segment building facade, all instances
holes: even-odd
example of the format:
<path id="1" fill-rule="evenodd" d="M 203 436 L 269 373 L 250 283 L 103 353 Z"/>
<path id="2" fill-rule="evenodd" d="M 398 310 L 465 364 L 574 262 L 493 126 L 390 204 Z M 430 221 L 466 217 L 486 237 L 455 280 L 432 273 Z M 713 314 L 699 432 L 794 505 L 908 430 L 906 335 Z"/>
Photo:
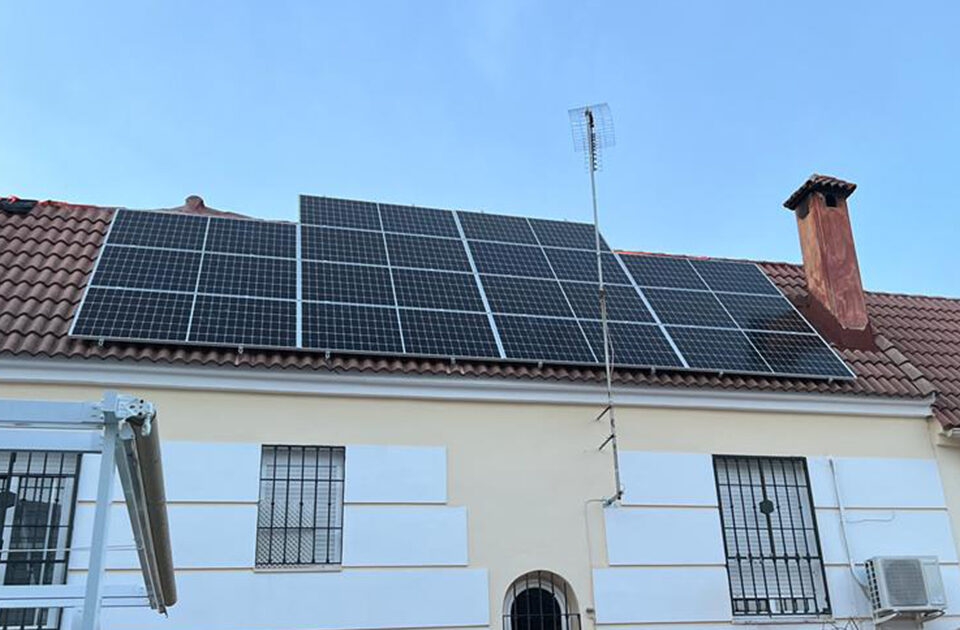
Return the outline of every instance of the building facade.
<path id="1" fill-rule="evenodd" d="M 946 594 L 946 614 L 924 625 L 943 629 L 960 627 L 960 447 L 952 391 L 960 380 L 945 357 L 960 355 L 960 302 L 864 293 L 866 326 L 845 298 L 841 309 L 815 293 L 821 290 L 847 295 L 850 285 L 805 258 L 805 266 L 765 264 L 766 272 L 836 346 L 858 377 L 850 383 L 685 374 L 618 373 L 615 388 L 622 498 L 609 503 L 616 490 L 608 423 L 596 420 L 605 403 L 600 374 L 570 368 L 455 365 L 424 361 L 291 356 L 269 353 L 95 344 L 68 338 L 65 332 L 103 234 L 109 210 L 42 203 L 25 214 L 6 214 L 0 232 L 6 239 L 0 286 L 10 298 L 0 319 L 0 398 L 40 400 L 98 400 L 104 389 L 118 389 L 152 401 L 159 409 L 170 530 L 180 599 L 165 619 L 143 609 L 104 609 L 102 627 L 219 629 L 528 628 L 724 627 L 750 625 L 858 627 L 872 625 L 872 607 L 863 589 L 865 560 L 877 556 L 935 556 Z M 91 532 L 97 455 L 67 456 L 0 447 L 7 491 L 17 496 L 4 511 L 5 584 L 25 579 L 84 581 L 87 562 L 83 547 Z M 142 579 L 120 491 L 110 532 L 109 579 L 116 582 Z M 54 627 L 57 615 L 7 610 L 0 627 Z M 61 549 L 39 557 L 12 553 L 17 535 L 23 548 Z M 839 286 L 809 290 L 812 273 L 823 273 Z M 814 184 L 800 194 L 826 203 L 831 190 Z"/>

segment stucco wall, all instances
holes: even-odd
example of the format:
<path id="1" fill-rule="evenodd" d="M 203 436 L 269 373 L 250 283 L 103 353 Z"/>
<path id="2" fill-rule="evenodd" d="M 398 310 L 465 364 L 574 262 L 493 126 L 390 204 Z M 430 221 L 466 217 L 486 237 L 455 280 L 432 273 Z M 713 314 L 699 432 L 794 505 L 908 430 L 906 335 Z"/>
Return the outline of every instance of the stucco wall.
<path id="1" fill-rule="evenodd" d="M 596 451 L 609 432 L 606 423 L 592 421 L 599 409 L 584 405 L 469 403 L 182 391 L 123 388 L 158 405 L 163 440 L 247 444 L 269 443 L 443 447 L 446 455 L 446 508 L 465 508 L 468 566 L 455 568 L 434 567 L 425 571 L 486 570 L 490 627 L 499 628 L 503 595 L 513 579 L 531 569 L 546 569 L 562 575 L 573 587 L 582 612 L 594 606 L 592 568 L 607 568 L 606 524 L 598 500 L 612 493 L 613 477 L 610 453 Z M 938 461 L 951 514 L 956 533 L 960 509 L 960 450 L 934 447 L 928 423 L 916 419 L 639 408 L 619 408 L 620 446 L 624 451 L 933 459 Z M 25 386 L 0 387 L 0 396 L 41 399 L 98 399 L 102 391 L 88 387 Z M 182 568 L 181 590 L 189 587 L 195 575 L 223 568 L 193 566 Z M 698 622 L 679 611 L 674 621 Z M 288 573 L 283 582 L 297 583 L 298 575 Z M 584 614 L 584 628 L 594 623 Z M 312 577 L 300 577 L 300 583 L 317 580 Z M 355 571 L 380 570 L 369 566 Z"/>

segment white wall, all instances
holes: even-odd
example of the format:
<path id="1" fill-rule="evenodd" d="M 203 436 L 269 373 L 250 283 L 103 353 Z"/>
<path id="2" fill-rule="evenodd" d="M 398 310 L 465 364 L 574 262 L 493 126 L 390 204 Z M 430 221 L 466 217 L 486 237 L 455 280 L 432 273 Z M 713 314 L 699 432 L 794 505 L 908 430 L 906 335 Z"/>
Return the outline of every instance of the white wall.
<path id="1" fill-rule="evenodd" d="M 598 569 L 594 571 L 596 618 L 598 624 L 663 622 L 683 620 L 689 622 L 727 620 L 731 618 L 730 599 L 726 572 L 723 566 L 701 567 L 664 567 Z"/>
<path id="2" fill-rule="evenodd" d="M 903 458 L 835 458 L 835 464 L 838 474 L 845 507 L 852 508 L 886 508 L 893 507 L 946 509 L 946 504 L 937 464 L 935 459 Z M 830 469 L 829 458 L 811 457 L 807 461 L 815 503 L 819 507 L 837 507 L 837 500 Z"/>
<path id="3" fill-rule="evenodd" d="M 175 568 L 250 568 L 254 563 L 257 517 L 257 504 L 181 504 L 169 504 L 167 510 Z M 111 506 L 111 516 L 108 537 L 107 567 L 113 569 L 137 569 L 139 564 L 126 506 L 118 503 Z M 92 535 L 95 504 L 84 503 L 77 506 L 74 528 L 73 545 L 81 547 L 89 546 Z M 83 548 L 70 555 L 71 570 L 89 566 L 89 552 Z"/>
<path id="4" fill-rule="evenodd" d="M 724 564 L 725 559 L 719 512 L 718 508 L 611 507 L 604 510 L 608 561 L 612 565 Z"/>
<path id="5" fill-rule="evenodd" d="M 104 630 L 134 628 L 271 629 L 486 626 L 489 621 L 488 577 L 485 568 L 468 568 L 467 509 L 462 506 L 446 506 L 446 450 L 442 447 L 347 445 L 345 493 L 351 502 L 344 505 L 342 569 L 303 571 L 255 570 L 255 557 L 261 445 L 252 443 L 230 443 L 165 441 L 162 446 L 172 547 L 180 598 L 167 622 L 151 611 L 129 609 L 104 611 Z M 138 560 L 120 486 L 115 489 L 108 540 L 108 581 L 139 581 Z M 99 456 L 83 457 L 73 538 L 74 547 L 87 547 L 91 538 Z M 71 581 L 83 580 L 90 553 L 78 548 L 70 557 Z"/>
<path id="6" fill-rule="evenodd" d="M 377 445 L 348 445 L 346 452 L 344 502 L 349 503 L 445 503 L 447 499 L 446 449 L 442 447 L 391 446 Z"/>
<path id="7" fill-rule="evenodd" d="M 414 566 L 467 565 L 467 513 L 465 507 L 419 506 L 346 505 L 344 512 L 343 553 L 343 566 Z"/>
<path id="8" fill-rule="evenodd" d="M 257 502 L 259 496 L 259 477 L 261 445 L 252 443 L 163 441 L 161 448 L 163 461 L 165 490 L 169 502 L 187 501 L 207 503 L 233 501 Z M 78 501 L 95 501 L 100 458 L 98 454 L 84 455 L 78 487 Z M 114 490 L 114 500 L 123 500 L 122 490 L 117 480 Z"/>
<path id="9" fill-rule="evenodd" d="M 942 563 L 956 564 L 958 560 L 956 546 L 952 537 L 949 515 L 945 510 L 874 510 L 852 509 L 847 511 L 846 527 L 848 532 L 850 552 L 857 563 L 863 563 L 872 556 L 887 555 L 933 555 L 938 557 Z M 820 535 L 825 561 L 832 564 L 840 564 L 848 562 L 841 533 L 839 510 L 818 507 L 817 514 Z"/>
<path id="10" fill-rule="evenodd" d="M 702 453 L 681 453 L 642 451 L 620 451 L 621 474 L 626 490 L 622 503 L 626 505 L 694 505 L 717 506 L 717 495 L 711 455 Z"/>
<path id="11" fill-rule="evenodd" d="M 447 506 L 447 451 L 441 447 L 354 445 L 347 446 L 342 571 L 303 573 L 254 571 L 260 445 L 247 443 L 173 442 L 163 444 L 173 552 L 184 600 L 174 608 L 175 619 L 203 621 L 196 627 L 309 628 L 322 619 L 325 627 L 360 628 L 400 627 L 401 621 L 419 627 L 487 625 L 490 617 L 486 571 L 469 571 L 467 506 Z M 623 451 L 622 470 L 628 493 L 622 505 L 603 510 L 608 567 L 593 570 L 597 623 L 606 626 L 669 623 L 726 623 L 732 618 L 712 463 L 710 454 Z M 952 615 L 940 624 L 960 621 L 960 567 L 936 467 L 929 459 L 841 458 L 836 461 L 848 519 L 851 552 L 858 563 L 873 555 L 896 554 L 937 555 L 941 560 Z M 868 605 L 848 571 L 828 459 L 808 460 L 834 616 L 868 616 Z M 82 470 L 73 544 L 81 547 L 91 531 L 97 457 L 87 456 Z M 372 597 L 394 597 L 380 590 L 403 593 L 410 605 L 376 617 L 361 602 Z M 143 611 L 111 611 L 104 627 L 152 627 L 153 617 Z M 110 545 L 133 545 L 124 507 L 113 506 Z M 111 550 L 108 567 L 129 570 L 138 566 L 134 550 Z M 238 593 L 244 601 L 207 620 L 199 601 L 233 601 Z M 82 549 L 71 556 L 72 579 L 78 579 L 88 559 Z M 248 610 L 246 602 L 285 602 L 291 603 Z M 263 608 L 272 611 L 269 623 L 259 617 Z M 311 603 L 306 608 L 292 604 L 298 597 Z M 129 579 L 137 573 L 111 574 Z"/>
<path id="12" fill-rule="evenodd" d="M 670 621 L 727 623 L 732 617 L 712 459 L 710 454 L 626 451 L 621 454 L 621 468 L 627 492 L 622 505 L 603 511 L 609 567 L 594 570 L 594 582 L 597 623 L 603 625 L 657 624 Z M 848 509 L 846 522 L 852 556 L 858 564 L 875 555 L 935 555 L 940 559 L 950 610 L 942 624 L 960 626 L 960 566 L 936 461 L 916 458 L 839 458 L 835 460 L 844 504 Z M 869 617 L 869 604 L 849 571 L 840 525 L 840 515 L 828 458 L 816 457 L 807 459 L 834 617 Z"/>
<path id="13" fill-rule="evenodd" d="M 454 626 L 485 626 L 489 624 L 487 574 L 484 569 L 437 569 L 319 572 L 192 571 L 179 573 L 177 577 L 180 601 L 169 609 L 169 620 L 145 609 L 103 609 L 102 620 L 104 629 L 139 629 L 272 630 L 447 627 Z"/>

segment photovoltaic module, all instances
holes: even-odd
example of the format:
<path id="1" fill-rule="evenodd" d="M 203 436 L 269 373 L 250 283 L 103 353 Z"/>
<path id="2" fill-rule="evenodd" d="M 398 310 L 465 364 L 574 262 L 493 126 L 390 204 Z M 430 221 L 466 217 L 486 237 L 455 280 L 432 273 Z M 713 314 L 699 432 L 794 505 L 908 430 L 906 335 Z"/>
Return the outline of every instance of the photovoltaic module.
<path id="1" fill-rule="evenodd" d="M 590 365 L 604 361 L 594 227 L 590 224 L 319 197 L 300 196 L 300 223 L 212 217 L 149 211 L 117 210 L 71 330 L 73 336 L 91 339 L 194 345 Z M 617 366 L 838 379 L 855 376 L 755 263 L 616 253 L 601 239 L 602 259 L 613 361 Z"/>

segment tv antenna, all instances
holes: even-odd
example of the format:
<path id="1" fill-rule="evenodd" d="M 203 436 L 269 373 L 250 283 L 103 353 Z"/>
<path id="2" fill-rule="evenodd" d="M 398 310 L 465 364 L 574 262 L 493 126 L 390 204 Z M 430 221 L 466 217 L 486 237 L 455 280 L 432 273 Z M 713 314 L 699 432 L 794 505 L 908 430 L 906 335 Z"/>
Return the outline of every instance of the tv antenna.
<path id="1" fill-rule="evenodd" d="M 602 169 L 603 150 L 615 145 L 614 126 L 609 106 L 605 103 L 570 109 L 569 114 L 575 150 L 584 154 L 586 167 L 590 177 L 599 296 L 599 301 L 602 329 L 606 392 L 606 406 L 596 418 L 596 422 L 607 415 L 611 433 L 600 446 L 599 451 L 611 444 L 614 466 L 615 489 L 613 494 L 604 500 L 604 506 L 608 506 L 620 500 L 624 491 L 621 481 L 619 462 L 614 400 L 612 388 L 612 366 L 613 354 L 610 339 L 607 313 L 606 290 L 603 274 L 601 241 L 599 229 L 599 218 L 596 187 L 596 172 Z"/>

